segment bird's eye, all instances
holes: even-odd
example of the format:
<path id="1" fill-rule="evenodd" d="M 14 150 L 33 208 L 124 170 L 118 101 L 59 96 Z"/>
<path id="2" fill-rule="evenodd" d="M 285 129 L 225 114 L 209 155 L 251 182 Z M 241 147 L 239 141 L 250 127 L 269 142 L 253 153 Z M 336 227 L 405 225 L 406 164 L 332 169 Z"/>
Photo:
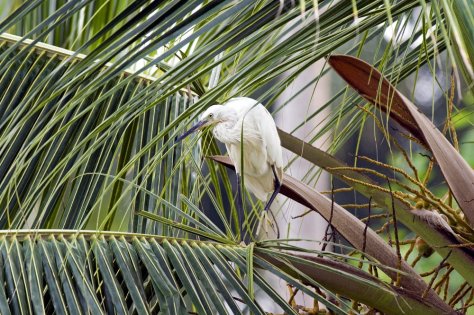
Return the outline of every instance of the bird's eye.
<path id="1" fill-rule="evenodd" d="M 209 118 L 213 118 L 214 115 L 211 113 L 209 114 Z"/>

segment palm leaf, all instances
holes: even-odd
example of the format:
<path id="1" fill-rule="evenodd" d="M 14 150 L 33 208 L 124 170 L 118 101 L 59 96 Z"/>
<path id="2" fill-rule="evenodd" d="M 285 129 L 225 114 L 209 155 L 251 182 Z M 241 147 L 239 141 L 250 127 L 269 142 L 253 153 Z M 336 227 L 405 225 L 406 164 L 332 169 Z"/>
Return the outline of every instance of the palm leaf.
<path id="1" fill-rule="evenodd" d="M 0 296 L 6 297 L 4 308 L 18 315 L 33 306 L 36 311 L 48 309 L 57 313 L 80 313 L 85 312 L 108 313 L 112 312 L 123 313 L 135 312 L 146 313 L 174 313 L 191 312 L 195 307 L 198 312 L 203 312 L 242 313 L 242 302 L 255 313 L 265 313 L 261 305 L 249 295 L 249 288 L 244 284 L 246 251 L 241 245 L 224 246 L 209 242 L 180 240 L 126 233 L 120 235 L 116 233 L 77 232 L 64 230 L 57 234 L 50 230 L 37 230 L 35 239 L 28 238 L 32 231 L 11 231 L 3 234 L 0 243 L 3 252 L 9 251 L 9 264 L 3 264 L 1 274 L 11 275 L 0 287 Z M 271 272 L 312 296 L 317 296 L 310 286 L 330 286 L 332 290 L 354 297 L 366 296 L 365 290 L 375 290 L 382 298 L 373 300 L 373 306 L 383 310 L 391 310 L 395 314 L 402 314 L 408 305 L 397 301 L 401 299 L 416 309 L 433 313 L 437 306 L 414 299 L 412 295 L 388 285 L 360 270 L 332 259 L 322 259 L 310 255 L 300 256 L 270 247 L 267 241 L 265 247 L 255 244 L 255 261 L 256 265 Z M 288 312 L 296 314 L 292 307 L 273 288 L 268 286 L 261 273 L 263 269 L 254 269 L 255 285 Z M 25 298 L 31 294 L 33 300 L 40 298 L 45 303 L 31 304 Z M 10 281 L 15 281 L 14 288 L 21 289 L 20 283 L 25 284 L 24 291 L 11 290 Z M 343 310 L 329 303 L 328 307 L 341 314 Z M 362 291 L 347 290 L 351 286 L 358 286 Z M 332 277 L 339 277 L 339 282 L 328 281 Z M 309 286 L 302 285 L 301 280 Z"/>
<path id="2" fill-rule="evenodd" d="M 327 170 L 369 198 L 373 198 L 376 203 L 384 205 L 388 209 L 392 209 L 392 200 L 398 217 L 410 230 L 414 231 L 425 240 L 444 257 L 448 257 L 448 261 L 463 275 L 470 281 L 474 279 L 471 268 L 467 268 L 474 257 L 471 250 L 462 246 L 462 242 L 440 216 L 428 210 L 421 210 L 413 211 L 411 207 L 397 199 L 392 199 L 390 193 L 376 189 L 376 183 L 368 177 L 354 171 L 343 169 L 349 166 L 329 154 L 295 137 L 280 130 L 279 133 L 282 140 L 282 145 L 286 148 L 319 166 Z"/>
<path id="3" fill-rule="evenodd" d="M 61 227 L 98 227 L 102 225 L 125 230 L 133 223 L 131 215 L 127 217 L 122 205 L 133 200 L 132 204 L 143 209 L 156 209 L 158 203 L 147 194 L 123 185 L 127 172 L 133 169 L 133 181 L 147 186 L 154 191 L 161 191 L 169 184 L 163 179 L 173 175 L 174 170 L 166 167 L 179 156 L 180 148 L 174 148 L 161 137 L 162 131 L 154 126 L 163 126 L 180 115 L 192 102 L 184 92 L 174 94 L 155 107 L 131 119 L 124 117 L 123 104 L 149 84 L 149 79 L 139 77 L 97 104 L 94 99 L 102 94 L 102 90 L 97 95 L 86 99 L 76 106 L 68 106 L 59 96 L 43 109 L 36 103 L 31 103 L 29 111 L 22 103 L 35 89 L 22 88 L 22 84 L 30 85 L 32 81 L 47 77 L 66 54 L 64 50 L 55 51 L 53 47 L 38 45 L 18 67 L 27 74 L 12 81 L 7 73 L 3 78 L 3 136 L 2 147 L 4 151 L 0 166 L 2 177 L 2 203 L 7 209 L 0 218 L 3 226 L 23 226 L 27 220 L 35 221 L 38 226 Z M 153 166 L 161 171 L 153 174 L 143 174 L 143 170 Z M 133 156 L 132 152 L 138 152 L 145 147 L 148 154 L 141 156 Z M 167 161 L 155 160 L 163 151 L 169 157 Z M 38 214 L 33 209 L 39 201 L 43 211 Z M 12 37 L 5 38 L 4 47 L 8 47 Z M 107 91 L 111 84 L 106 84 L 102 89 Z M 175 194 L 173 203 L 178 200 Z M 80 88 L 75 93 L 82 93 Z M 124 80 L 123 76 L 116 81 Z M 17 128 L 11 129 L 14 123 Z"/>
<path id="4" fill-rule="evenodd" d="M 472 186 L 474 182 L 474 171 L 463 158 L 428 118 L 418 111 L 416 106 L 389 83 L 377 70 L 361 60 L 348 56 L 331 56 L 328 63 L 353 87 L 363 96 L 372 103 L 378 106 L 392 118 L 410 131 L 419 141 L 430 149 L 455 197 L 470 223 L 471 227 L 474 226 L 474 202 L 474 190 Z"/>
<path id="5" fill-rule="evenodd" d="M 269 285 L 257 267 L 262 267 L 337 313 L 349 312 L 350 306 L 339 298 L 333 303 L 310 287 L 325 288 L 389 313 L 439 313 L 447 307 L 432 297 L 426 303 L 417 297 L 402 289 L 388 285 L 366 273 L 334 259 L 329 253 L 320 253 L 298 257 L 279 242 L 240 246 L 239 222 L 232 229 L 230 217 L 237 218 L 235 206 L 225 209 L 225 198 L 232 200 L 232 189 L 223 167 L 210 166 L 210 176 L 201 171 L 199 147 L 174 145 L 173 139 L 183 126 L 208 105 L 235 95 L 249 95 L 261 89 L 268 106 L 309 65 L 336 50 L 348 50 L 359 54 L 369 40 L 378 40 L 381 49 L 374 54 L 374 62 L 395 82 L 414 72 L 447 47 L 451 55 L 461 60 L 446 33 L 459 28 L 449 14 L 450 6 L 445 3 L 434 13 L 425 5 L 417 15 L 424 27 L 414 30 L 409 39 L 383 47 L 383 29 L 391 23 L 412 15 L 419 4 L 419 0 L 385 1 L 306 1 L 299 7 L 292 1 L 123 1 L 119 2 L 34 0 L 25 2 L 0 24 L 0 33 L 7 31 L 21 36 L 2 35 L 0 39 L 0 204 L 4 210 L 0 216 L 0 228 L 40 228 L 112 230 L 160 234 L 164 237 L 136 234 L 57 231 L 11 231 L 1 238 L 0 313 L 58 312 L 125 313 L 242 313 L 245 306 L 253 313 L 265 312 L 254 292 L 260 292 L 288 313 L 296 313 L 286 300 Z M 334 149 L 361 127 L 363 114 L 355 113 L 352 102 L 361 98 L 351 95 L 343 98 L 340 108 L 324 122 L 320 136 L 349 116 L 352 121 L 334 141 Z M 453 234 L 421 218 L 404 208 L 401 220 L 432 243 L 444 256 Z M 469 280 L 471 259 L 466 249 L 454 248 L 449 260 Z M 208 210 L 200 210 L 200 202 L 206 195 L 211 199 L 223 228 L 208 217 Z M 204 139 L 201 146 L 206 155 L 220 154 L 213 140 Z M 468 47 L 466 21 L 460 25 L 464 37 L 456 37 L 458 48 Z M 390 207 L 387 194 L 379 194 L 377 202 Z M 346 94 L 343 89 L 324 108 L 328 108 Z M 365 261 L 383 268 L 389 274 L 396 274 L 392 267 Z M 319 210 L 328 211 L 327 202 L 318 204 Z M 212 69 L 219 79 L 210 85 Z M 424 16 L 435 16 L 437 22 L 425 21 Z M 423 38 L 421 44 L 412 45 L 417 38 Z M 425 31 L 435 25 L 430 37 Z M 333 259 L 319 259 L 315 255 L 327 256 Z"/>
<path id="6" fill-rule="evenodd" d="M 424 294 L 429 301 L 446 311 L 450 311 L 450 307 L 443 302 L 435 292 L 428 287 L 423 279 L 404 261 L 398 258 L 395 250 L 386 244 L 384 240 L 345 209 L 308 186 L 285 173 L 282 183 L 281 193 L 319 213 L 327 220 L 329 224 L 355 248 L 366 253 L 384 265 L 393 269 L 382 269 L 395 281 L 400 277 L 400 283 L 402 287 L 412 290 L 420 296 Z M 233 168 L 231 160 L 227 157 L 213 156 L 211 159 L 227 166 Z M 399 273 L 393 270 L 399 269 Z"/>

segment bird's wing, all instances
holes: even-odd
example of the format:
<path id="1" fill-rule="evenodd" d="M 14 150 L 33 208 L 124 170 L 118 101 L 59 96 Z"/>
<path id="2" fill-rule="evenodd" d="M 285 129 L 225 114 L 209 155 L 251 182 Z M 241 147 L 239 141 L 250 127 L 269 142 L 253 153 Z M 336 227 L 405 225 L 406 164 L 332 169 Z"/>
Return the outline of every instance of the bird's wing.
<path id="1" fill-rule="evenodd" d="M 272 116 L 264 106 L 261 105 L 255 108 L 258 112 L 256 116 L 262 138 L 267 150 L 267 160 L 271 165 L 275 165 L 279 174 L 278 174 L 281 180 L 283 164 L 282 152 L 281 143 L 275 123 Z"/>
<path id="2" fill-rule="evenodd" d="M 235 109 L 241 118 L 245 116 L 244 123 L 244 129 L 246 133 L 246 136 L 250 138 L 258 134 L 261 138 L 266 148 L 267 160 L 271 165 L 275 165 L 276 167 L 279 178 L 281 179 L 283 171 L 283 163 L 281 143 L 273 117 L 271 115 L 265 107 L 257 101 L 253 99 L 245 97 L 237 97 L 229 100 L 225 105 Z"/>
<path id="3" fill-rule="evenodd" d="M 234 136 L 236 140 L 236 143 L 240 143 L 241 133 L 241 127 L 243 124 L 244 130 L 244 137 L 249 141 L 257 143 L 261 141 L 260 132 L 258 125 L 258 119 L 254 116 L 258 115 L 258 108 L 262 105 L 257 101 L 253 99 L 245 97 L 237 97 L 231 99 L 225 103 L 225 106 L 231 108 L 237 112 L 238 119 L 236 126 L 232 131 L 236 133 Z"/>

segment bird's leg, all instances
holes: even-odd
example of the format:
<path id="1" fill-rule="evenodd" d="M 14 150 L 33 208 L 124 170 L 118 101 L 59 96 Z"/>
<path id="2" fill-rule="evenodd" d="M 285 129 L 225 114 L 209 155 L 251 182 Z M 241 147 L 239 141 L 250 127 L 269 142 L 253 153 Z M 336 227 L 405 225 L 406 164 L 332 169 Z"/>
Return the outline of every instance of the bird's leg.
<path id="1" fill-rule="evenodd" d="M 272 170 L 274 178 L 274 190 L 269 200 L 265 206 L 263 214 L 262 220 L 266 220 L 270 223 L 271 223 L 271 219 L 267 218 L 267 210 L 271 214 L 273 218 L 273 222 L 276 226 L 277 239 L 280 238 L 280 233 L 279 228 L 274 215 L 271 210 L 270 207 L 275 199 L 279 192 L 281 187 L 281 183 L 276 173 L 275 167 L 272 164 Z"/>
<path id="2" fill-rule="evenodd" d="M 271 196 L 264 209 L 265 211 L 270 209 L 270 207 L 274 200 L 278 194 L 280 190 L 281 186 L 280 180 L 278 178 L 274 165 L 272 165 L 272 169 L 274 177 L 274 190 Z"/>

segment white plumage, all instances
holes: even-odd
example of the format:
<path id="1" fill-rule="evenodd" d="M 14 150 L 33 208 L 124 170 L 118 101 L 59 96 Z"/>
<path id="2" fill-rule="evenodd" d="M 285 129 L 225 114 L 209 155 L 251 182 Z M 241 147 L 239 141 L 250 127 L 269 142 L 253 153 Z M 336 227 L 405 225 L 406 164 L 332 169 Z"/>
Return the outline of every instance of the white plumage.
<path id="1" fill-rule="evenodd" d="M 275 123 L 271 115 L 265 107 L 257 101 L 246 97 L 231 98 L 226 104 L 210 106 L 202 115 L 200 122 L 179 138 L 181 140 L 192 132 L 207 126 L 213 127 L 212 132 L 217 139 L 225 144 L 229 155 L 233 162 L 239 177 L 243 175 L 246 188 L 260 200 L 265 201 L 272 195 L 266 207 L 267 210 L 279 190 L 283 172 L 282 150 L 280 140 Z"/>
<path id="2" fill-rule="evenodd" d="M 225 144 L 229 155 L 233 162 L 239 175 L 244 175 L 244 183 L 247 189 L 255 195 L 259 200 L 266 201 L 268 197 L 275 189 L 272 167 L 274 165 L 278 179 L 281 183 L 283 169 L 282 151 L 280 141 L 274 121 L 271 115 L 265 107 L 257 101 L 250 98 L 242 97 L 231 99 L 223 105 L 215 105 L 206 110 L 202 116 L 207 118 L 211 114 L 216 121 L 217 121 L 213 129 L 213 134 L 217 139 Z M 242 169 L 241 157 L 243 157 L 243 167 Z M 243 138 L 243 145 L 240 143 Z M 243 149 L 243 155 L 240 154 Z"/>

